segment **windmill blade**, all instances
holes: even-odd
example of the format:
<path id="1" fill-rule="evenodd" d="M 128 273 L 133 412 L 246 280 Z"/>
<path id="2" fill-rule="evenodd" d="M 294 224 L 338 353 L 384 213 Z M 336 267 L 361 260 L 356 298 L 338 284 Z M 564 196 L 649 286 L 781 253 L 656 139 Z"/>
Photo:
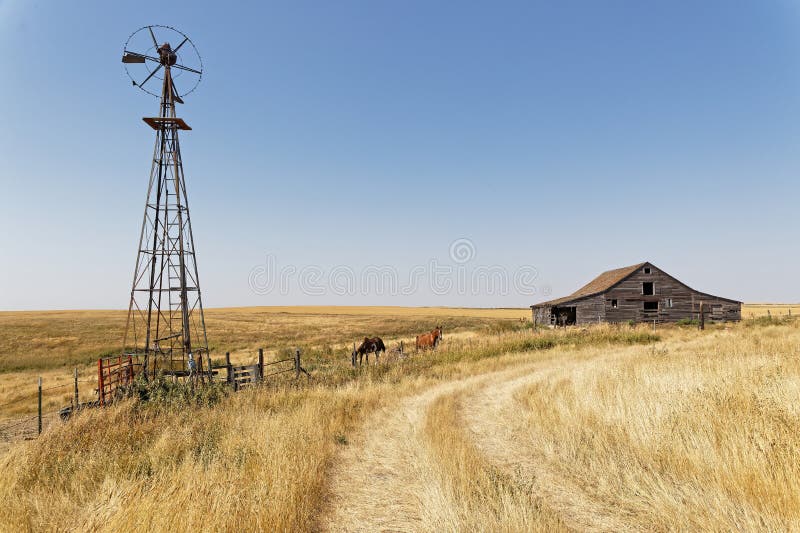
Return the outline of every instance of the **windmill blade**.
<path id="1" fill-rule="evenodd" d="M 158 44 L 151 26 L 148 26 L 148 29 L 152 39 L 155 48 L 157 51 L 159 46 Z"/>
<path id="2" fill-rule="evenodd" d="M 140 86 L 138 87 L 143 87 L 145 83 L 151 79 L 162 66 L 160 63 L 157 68 L 153 70 L 147 78 L 142 82 L 136 85 Z"/>
<path id="3" fill-rule="evenodd" d="M 172 51 L 176 53 L 188 40 L 188 37 L 185 37 L 183 41 Z"/>
<path id="4" fill-rule="evenodd" d="M 145 92 L 157 97 L 165 97 L 164 93 L 155 89 L 149 91 L 145 85 L 155 76 L 159 81 L 164 81 L 164 76 L 169 76 L 170 72 L 180 74 L 185 72 L 193 75 L 181 79 L 187 94 L 194 90 L 202 77 L 203 72 L 202 61 L 191 39 L 180 31 L 166 26 L 151 25 L 141 27 L 129 37 L 124 46 L 122 60 L 126 71 L 134 86 L 141 88 Z M 159 38 L 155 34 L 155 28 L 159 28 L 164 48 L 169 46 L 167 42 L 174 42 L 179 43 L 173 48 L 159 50 Z M 174 102 L 183 103 L 179 89 L 173 86 L 172 94 L 166 93 L 172 97 Z M 186 60 L 186 64 L 196 65 L 193 67 L 177 64 L 176 60 L 181 61 Z M 148 47 L 146 34 L 148 33 L 154 49 Z M 132 66 L 136 64 L 144 64 L 148 72 L 141 71 L 141 67 Z M 186 58 L 177 57 L 177 53 L 182 53 Z M 137 45 L 137 51 L 130 50 Z M 140 82 L 139 76 L 146 76 Z M 191 45 L 184 49 L 187 42 Z"/>
<path id="5" fill-rule="evenodd" d="M 176 65 L 172 65 L 172 68 L 176 68 L 182 70 L 190 72 L 200 75 L 201 73 L 202 72 L 188 67 L 182 66 L 184 65 L 174 64 Z"/>

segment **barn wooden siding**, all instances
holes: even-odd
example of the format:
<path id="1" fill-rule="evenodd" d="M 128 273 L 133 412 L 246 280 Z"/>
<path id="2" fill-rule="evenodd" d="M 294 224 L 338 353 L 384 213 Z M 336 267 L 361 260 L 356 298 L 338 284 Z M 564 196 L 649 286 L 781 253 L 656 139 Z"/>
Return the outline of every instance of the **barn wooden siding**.
<path id="1" fill-rule="evenodd" d="M 713 296 L 692 289 L 654 266 L 650 266 L 650 274 L 644 274 L 644 268 L 638 269 L 635 273 L 607 291 L 604 295 L 605 305 L 605 320 L 611 322 L 644 321 L 673 322 L 683 319 L 698 319 L 699 303 L 704 302 L 704 308 L 711 312 L 705 316 L 709 319 L 719 321 L 731 320 L 736 321 L 741 320 L 741 303 L 736 301 Z M 654 282 L 654 295 L 648 296 L 642 294 L 643 282 Z M 644 301 L 658 302 L 658 310 L 644 310 Z M 612 299 L 617 299 L 617 309 L 612 308 Z"/>
<path id="2" fill-rule="evenodd" d="M 649 263 L 641 263 L 625 278 L 617 282 L 598 294 L 577 297 L 571 300 L 566 298 L 559 299 L 552 305 L 546 302 L 532 306 L 537 323 L 547 324 L 556 323 L 555 308 L 575 308 L 575 324 L 589 324 L 601 321 L 612 322 L 674 322 L 684 319 L 699 319 L 699 310 L 701 301 L 706 311 L 706 319 L 714 321 L 737 321 L 741 319 L 741 302 L 706 294 L 691 288 Z M 643 286 L 644 282 L 653 282 L 653 295 L 643 295 Z M 658 310 L 644 310 L 644 302 L 657 302 Z M 616 308 L 611 304 L 616 299 Z"/>

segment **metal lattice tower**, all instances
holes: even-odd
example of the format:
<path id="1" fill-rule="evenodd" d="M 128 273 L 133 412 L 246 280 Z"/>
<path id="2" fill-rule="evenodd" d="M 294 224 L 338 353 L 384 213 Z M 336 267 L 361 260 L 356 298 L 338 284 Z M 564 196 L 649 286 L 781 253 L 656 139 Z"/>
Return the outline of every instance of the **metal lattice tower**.
<path id="1" fill-rule="evenodd" d="M 199 61 L 199 55 L 188 37 L 170 27 L 148 26 L 134 33 L 126 44 L 123 60 L 134 84 L 147 92 L 146 83 L 154 78 L 161 81 L 159 116 L 142 119 L 156 131 L 154 152 L 133 280 L 125 335 L 123 342 L 123 353 L 135 355 L 147 377 L 161 371 L 175 375 L 185 375 L 190 357 L 197 361 L 208 352 L 208 346 L 186 185 L 180 150 L 179 131 L 192 129 L 176 114 L 176 103 L 184 103 L 175 85 L 174 73 L 187 73 L 197 78 L 191 93 L 202 75 L 202 63 L 197 68 L 186 66 L 178 52 L 191 48 Z M 158 43 L 154 29 L 160 33 L 171 31 L 181 43 L 173 49 L 168 42 Z M 152 39 L 152 48 L 140 47 L 141 53 L 132 51 L 134 38 L 143 33 Z M 142 65 L 144 81 L 138 82 L 132 71 L 132 65 Z"/>

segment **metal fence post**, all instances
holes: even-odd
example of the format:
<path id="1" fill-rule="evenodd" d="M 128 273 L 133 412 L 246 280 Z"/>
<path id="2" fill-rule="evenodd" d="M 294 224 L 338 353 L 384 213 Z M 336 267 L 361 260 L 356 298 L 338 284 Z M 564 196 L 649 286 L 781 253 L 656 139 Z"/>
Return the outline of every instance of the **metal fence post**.
<path id="1" fill-rule="evenodd" d="M 42 379 L 41 375 L 38 379 L 38 434 L 40 435 L 42 431 Z"/>

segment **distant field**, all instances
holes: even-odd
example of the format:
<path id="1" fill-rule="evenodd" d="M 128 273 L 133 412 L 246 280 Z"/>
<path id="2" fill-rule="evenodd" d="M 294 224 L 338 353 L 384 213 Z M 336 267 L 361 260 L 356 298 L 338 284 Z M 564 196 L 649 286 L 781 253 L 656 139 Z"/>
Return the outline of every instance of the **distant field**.
<path id="1" fill-rule="evenodd" d="M 380 307 L 297 306 L 293 307 L 255 307 L 210 309 L 205 312 L 212 357 L 219 360 L 229 351 L 234 362 L 245 364 L 254 361 L 258 347 L 264 347 L 268 360 L 282 351 L 298 347 L 314 359 L 312 364 L 325 366 L 347 358 L 353 342 L 366 335 L 380 335 L 391 348 L 401 340 L 411 342 L 416 334 L 443 324 L 446 338 L 473 332 L 498 331 L 529 317 L 529 309 L 494 309 L 427 307 Z M 36 381 L 39 375 L 45 380 L 44 409 L 54 410 L 69 403 L 73 368 L 79 369 L 81 398 L 93 398 L 96 385 L 96 362 L 98 357 L 118 353 L 126 317 L 125 311 L 74 310 L 67 311 L 0 312 L 0 421 L 32 413 L 36 408 Z M 743 310 L 744 319 L 766 315 L 768 308 L 773 316 L 800 315 L 800 304 L 746 304 Z"/>
<path id="2" fill-rule="evenodd" d="M 800 303 L 796 304 L 783 304 L 756 303 L 752 304 L 744 304 L 742 308 L 742 318 L 744 319 L 765 316 L 769 313 L 773 316 L 785 316 L 791 313 L 791 315 L 796 315 L 800 314 Z"/>
<path id="3" fill-rule="evenodd" d="M 266 306 L 262 307 L 245 307 L 223 308 L 208 310 L 212 313 L 240 312 L 246 314 L 255 313 L 282 314 L 323 315 L 355 315 L 378 316 L 427 316 L 460 317 L 503 318 L 515 319 L 520 318 L 526 318 L 530 316 L 530 308 L 470 308 L 448 307 L 412 307 L 390 306 Z"/>
<path id="4" fill-rule="evenodd" d="M 230 351 L 232 360 L 243 364 L 253 361 L 259 348 L 264 348 L 268 360 L 283 350 L 298 348 L 321 359 L 348 359 L 350 346 L 361 337 L 379 335 L 389 344 L 412 340 L 416 334 L 429 331 L 439 324 L 444 326 L 445 335 L 488 328 L 495 324 L 515 322 L 529 313 L 524 309 L 478 309 L 427 307 L 342 307 L 298 306 L 294 307 L 259 307 L 206 309 L 206 321 L 212 357 L 219 360 Z M 81 398 L 93 398 L 96 385 L 96 362 L 98 357 L 117 353 L 120 348 L 127 313 L 123 311 L 76 310 L 64 311 L 0 312 L 0 420 L 33 413 L 36 408 L 36 381 L 39 375 L 44 378 L 44 410 L 54 410 L 69 403 L 73 368 L 79 369 Z"/>
<path id="5" fill-rule="evenodd" d="M 366 335 L 397 336 L 428 331 L 440 323 L 447 330 L 473 328 L 495 321 L 515 320 L 530 315 L 527 309 L 478 309 L 427 307 L 344 307 L 299 306 L 295 307 L 256 307 L 208 309 L 205 314 L 210 348 L 221 357 L 226 350 L 235 353 L 259 348 L 278 349 L 288 345 L 331 345 L 351 342 Z M 127 313 L 122 311 L 75 310 L 64 311 L 0 312 L 0 373 L 18 370 L 42 370 L 60 366 L 89 364 L 99 356 L 114 354 L 120 349 Z"/>

